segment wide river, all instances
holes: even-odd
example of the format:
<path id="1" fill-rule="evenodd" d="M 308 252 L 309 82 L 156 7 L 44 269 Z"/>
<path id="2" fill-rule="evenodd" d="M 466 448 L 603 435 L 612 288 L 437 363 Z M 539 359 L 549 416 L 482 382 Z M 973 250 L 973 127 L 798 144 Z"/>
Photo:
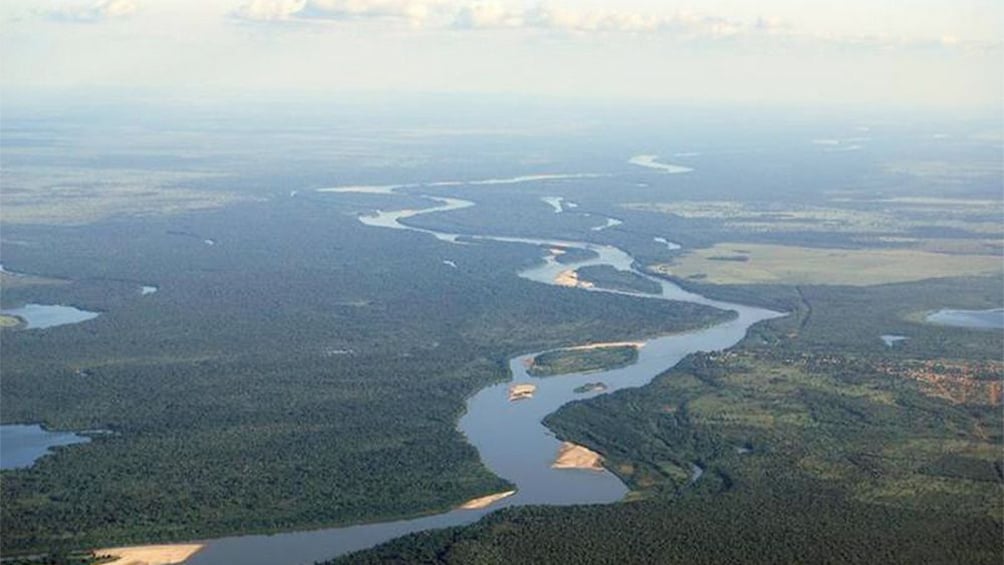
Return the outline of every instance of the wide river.
<path id="1" fill-rule="evenodd" d="M 539 379 L 527 375 L 523 360 L 536 354 L 518 356 L 509 360 L 513 380 L 484 388 L 467 400 L 467 409 L 457 427 L 478 450 L 482 461 L 492 472 L 516 485 L 517 493 L 484 509 L 454 511 L 413 519 L 328 529 L 268 535 L 251 535 L 208 540 L 204 549 L 185 562 L 190 565 L 305 565 L 372 546 L 409 533 L 472 523 L 486 514 L 507 506 L 535 504 L 560 505 L 616 502 L 628 491 L 616 476 L 606 471 L 553 469 L 551 465 L 561 444 L 540 421 L 568 402 L 631 387 L 642 386 L 692 352 L 724 350 L 742 339 L 751 325 L 782 314 L 762 309 L 711 300 L 636 270 L 633 257 L 617 247 L 580 242 L 445 233 L 408 226 L 403 220 L 422 214 L 437 213 L 473 206 L 473 202 L 452 198 L 426 196 L 436 204 L 420 210 L 384 211 L 358 218 L 366 225 L 425 233 L 451 243 L 463 244 L 466 238 L 547 247 L 582 248 L 594 251 L 597 257 L 572 264 L 559 264 L 551 254 L 543 263 L 519 273 L 520 277 L 544 284 L 554 284 L 559 272 L 591 265 L 610 265 L 620 270 L 630 270 L 661 285 L 661 295 L 636 294 L 644 299 L 692 302 L 737 312 L 735 319 L 707 329 L 653 338 L 645 342 L 635 364 L 614 370 Z M 508 387 L 513 383 L 533 383 L 538 387 L 531 399 L 511 403 L 508 398 Z M 355 187 L 343 189 L 325 189 L 320 192 L 371 192 L 392 193 L 396 187 Z M 604 382 L 608 387 L 605 391 L 577 394 L 574 389 L 588 382 Z M 591 292 L 632 293 L 591 288 Z"/>

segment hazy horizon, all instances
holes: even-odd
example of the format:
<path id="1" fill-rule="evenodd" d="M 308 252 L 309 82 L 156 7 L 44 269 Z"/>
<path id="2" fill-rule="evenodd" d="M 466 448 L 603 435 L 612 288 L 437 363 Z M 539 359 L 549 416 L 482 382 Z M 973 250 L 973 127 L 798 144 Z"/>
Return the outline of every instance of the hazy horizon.
<path id="1" fill-rule="evenodd" d="M 12 0 L 0 6 L 3 68 L 0 84 L 8 111 L 11 103 L 46 95 L 67 102 L 96 93 L 225 102 L 234 97 L 253 100 L 446 96 L 668 105 L 802 107 L 941 110 L 999 114 L 1004 93 L 999 71 L 1004 4 L 981 0 L 947 3 L 845 2 L 836 7 L 775 0 L 755 4 L 725 0 L 697 2 L 632 0 L 623 2 L 471 2 L 444 0 L 242 0 L 208 2 L 135 0 L 32 1 Z"/>

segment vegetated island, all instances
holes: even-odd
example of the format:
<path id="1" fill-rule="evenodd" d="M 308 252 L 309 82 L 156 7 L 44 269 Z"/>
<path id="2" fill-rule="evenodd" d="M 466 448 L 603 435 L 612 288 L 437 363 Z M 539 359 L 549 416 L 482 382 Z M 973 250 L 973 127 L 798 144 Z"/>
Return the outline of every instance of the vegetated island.
<path id="1" fill-rule="evenodd" d="M 551 467 L 557 469 L 576 469 L 603 470 L 602 461 L 602 457 L 597 453 L 587 448 L 577 444 L 566 441 L 562 443 L 556 458 Z"/>
<path id="2" fill-rule="evenodd" d="M 573 247 L 561 248 L 563 247 L 552 247 L 550 250 L 555 257 L 555 261 L 562 264 L 572 264 L 593 259 L 599 256 L 597 252 L 590 249 Z"/>
<path id="3" fill-rule="evenodd" d="M 612 290 L 650 294 L 661 294 L 662 288 L 659 283 L 631 271 L 619 270 L 610 265 L 594 265 L 580 268 L 576 272 L 578 284 L 589 283 L 595 287 Z"/>
<path id="4" fill-rule="evenodd" d="M 602 392 L 608 389 L 606 384 L 602 382 L 597 382 L 593 383 L 587 383 L 573 389 L 573 393 L 582 394 L 592 392 Z"/>
<path id="5" fill-rule="evenodd" d="M 641 343 L 621 343 L 617 344 L 600 344 L 593 346 L 555 350 L 542 353 L 534 357 L 527 371 L 531 376 L 540 377 L 546 377 L 572 373 L 579 373 L 612 369 L 627 366 L 636 362 L 638 358 L 638 353 Z"/>

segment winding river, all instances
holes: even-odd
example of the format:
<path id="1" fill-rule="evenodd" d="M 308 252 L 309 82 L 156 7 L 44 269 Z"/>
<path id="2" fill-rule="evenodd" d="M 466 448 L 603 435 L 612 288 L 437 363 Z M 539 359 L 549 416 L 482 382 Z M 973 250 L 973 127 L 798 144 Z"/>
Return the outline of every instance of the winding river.
<path id="1" fill-rule="evenodd" d="M 436 205 L 416 210 L 383 211 L 358 217 L 365 225 L 425 233 L 455 244 L 488 241 L 538 246 L 589 249 L 597 256 L 572 264 L 557 263 L 553 253 L 542 263 L 518 273 L 522 278 L 552 286 L 560 272 L 592 265 L 609 265 L 621 270 L 630 270 L 661 285 L 661 296 L 593 288 L 583 289 L 592 292 L 609 292 L 653 299 L 691 302 L 737 312 L 735 319 L 706 329 L 654 338 L 646 341 L 635 364 L 613 370 L 540 379 L 527 375 L 524 360 L 537 354 L 520 355 L 509 360 L 513 381 L 490 385 L 468 399 L 466 412 L 457 427 L 478 450 L 483 463 L 494 473 L 517 485 L 517 493 L 484 509 L 454 511 L 413 519 L 320 530 L 266 535 L 238 536 L 207 541 L 204 549 L 185 562 L 190 565 L 220 565 L 238 563 L 249 565 L 305 565 L 375 545 L 409 533 L 472 523 L 488 513 L 507 506 L 535 504 L 561 505 L 616 502 L 628 491 L 617 477 L 606 471 L 551 468 L 560 443 L 540 421 L 568 402 L 631 387 L 642 386 L 692 352 L 722 350 L 739 342 L 753 323 L 782 315 L 773 311 L 716 301 L 683 290 L 671 283 L 635 270 L 633 257 L 617 247 L 585 242 L 447 233 L 409 226 L 403 221 L 421 214 L 440 213 L 476 205 L 468 200 L 424 195 Z M 537 388 L 532 398 L 514 403 L 508 400 L 508 387 L 514 383 L 534 383 Z M 399 187 L 356 187 L 325 189 L 321 192 L 375 192 L 391 194 Z M 607 390 L 578 394 L 573 389 L 597 380 L 607 384 Z M 695 481 L 702 470 L 695 466 Z"/>

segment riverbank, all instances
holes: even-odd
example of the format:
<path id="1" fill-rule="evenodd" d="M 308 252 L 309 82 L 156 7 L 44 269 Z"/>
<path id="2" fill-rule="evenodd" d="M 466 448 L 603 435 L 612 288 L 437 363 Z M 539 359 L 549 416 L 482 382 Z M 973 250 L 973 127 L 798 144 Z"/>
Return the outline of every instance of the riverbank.
<path id="1" fill-rule="evenodd" d="M 551 467 L 557 469 L 572 469 L 603 470 L 602 463 L 603 459 L 601 455 L 583 446 L 566 441 L 562 443 L 558 453 Z"/>
<path id="2" fill-rule="evenodd" d="M 472 499 L 459 506 L 458 509 L 468 510 L 483 509 L 501 500 L 516 494 L 516 489 L 493 494 L 482 497 Z"/>
<path id="3" fill-rule="evenodd" d="M 97 558 L 112 557 L 111 561 L 104 562 L 104 565 L 175 565 L 183 563 L 205 547 L 201 544 L 172 544 L 170 545 L 155 545 L 107 548 L 95 550 L 94 554 Z"/>

